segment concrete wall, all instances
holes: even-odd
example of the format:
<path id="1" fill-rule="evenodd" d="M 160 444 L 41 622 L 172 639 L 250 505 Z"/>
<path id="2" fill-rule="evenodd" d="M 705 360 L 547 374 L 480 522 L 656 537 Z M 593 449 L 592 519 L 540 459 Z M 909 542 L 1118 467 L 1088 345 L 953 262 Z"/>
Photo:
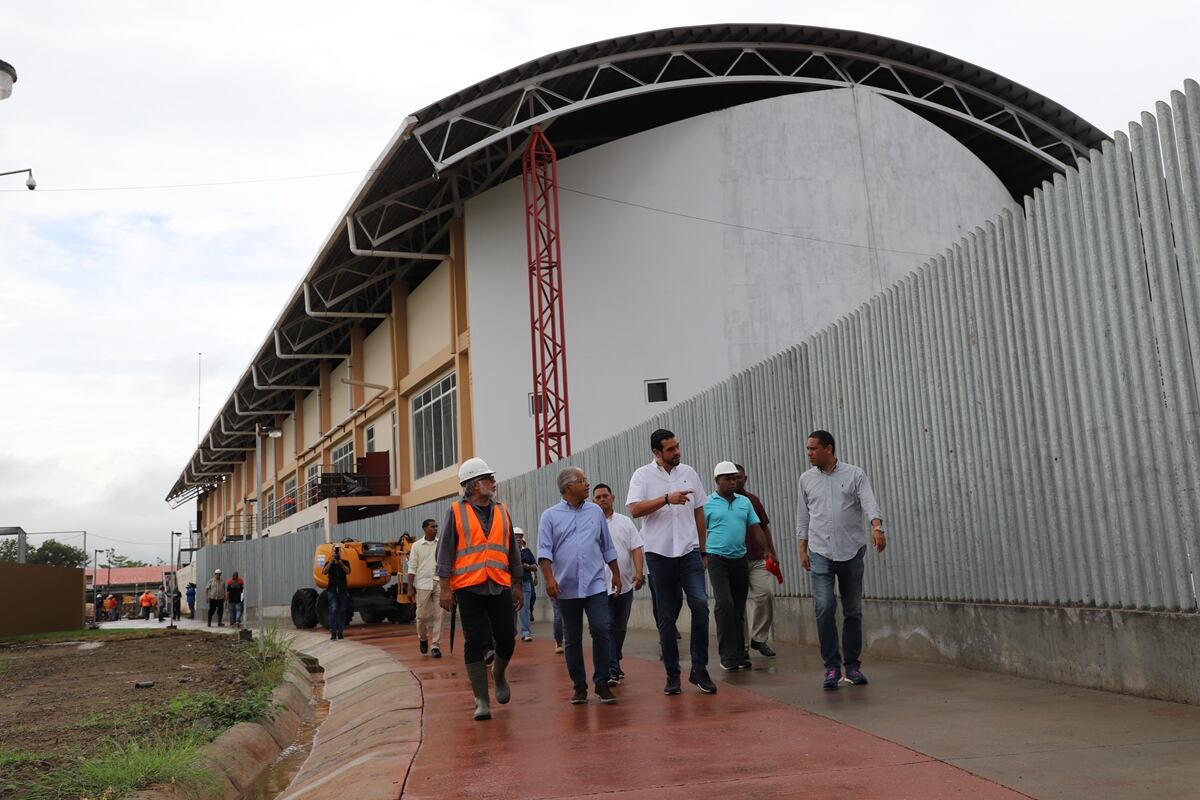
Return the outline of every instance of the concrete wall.
<path id="1" fill-rule="evenodd" d="M 667 378 L 673 404 L 819 331 L 1012 202 L 996 176 L 954 139 L 912 113 L 868 91 L 835 90 L 764 100 L 665 126 L 564 159 L 559 163 L 566 322 L 573 446 L 576 451 L 664 409 L 645 400 L 643 380 Z M 525 237 L 521 182 L 513 180 L 468 202 L 466 217 L 473 379 L 481 401 L 475 411 L 476 451 L 505 477 L 534 467 L 533 429 L 527 403 L 531 389 Z"/>
<path id="2" fill-rule="evenodd" d="M 450 345 L 450 273 L 447 265 L 444 261 L 412 291 L 408 298 L 407 309 L 408 333 L 408 362 L 410 370 L 415 370 L 444 348 Z"/>
<path id="3" fill-rule="evenodd" d="M 28 634 L 82 629 L 84 624 L 85 588 L 84 570 L 50 566 L 0 562 L 0 608 L 5 610 L 0 616 L 0 637 Z"/>

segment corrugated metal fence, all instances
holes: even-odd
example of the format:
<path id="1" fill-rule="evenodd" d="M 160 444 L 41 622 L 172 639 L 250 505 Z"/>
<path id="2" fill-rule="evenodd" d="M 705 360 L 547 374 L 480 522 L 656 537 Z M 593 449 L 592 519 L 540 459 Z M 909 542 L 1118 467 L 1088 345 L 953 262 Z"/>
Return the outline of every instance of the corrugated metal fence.
<path id="1" fill-rule="evenodd" d="M 266 566 L 263 587 L 263 605 L 268 606 L 290 606 L 292 594 L 299 588 L 314 586 L 312 578 L 313 555 L 317 544 L 325 541 L 324 525 L 318 525 L 286 535 L 261 539 L 263 562 Z M 259 575 L 259 541 L 251 540 L 203 547 L 196 554 L 197 607 L 207 608 L 207 602 L 204 598 L 204 585 L 211 577 L 214 569 L 220 568 L 227 581 L 235 570 L 244 579 L 247 591 L 245 599 L 248 610 L 257 608 Z"/>
<path id="2" fill-rule="evenodd" d="M 625 432 L 570 457 L 595 482 L 610 482 L 623 503 L 631 471 L 649 460 L 648 434 L 661 425 L 679 434 L 687 461 L 705 475 L 716 461 L 728 458 L 744 464 L 771 514 L 787 577 L 783 594 L 808 594 L 792 535 L 797 476 L 806 466 L 803 449 L 807 432 L 822 427 L 836 434 L 839 456 L 866 469 L 878 493 L 891 539 L 885 554 L 868 558 L 867 592 L 874 597 L 1196 611 L 1195 575 L 1200 544 L 1197 366 L 1200 354 L 1200 85 L 1191 81 L 1080 166 L 1043 187 L 827 330 Z M 534 530 L 541 510 L 558 500 L 554 466 L 503 481 L 501 491 L 519 525 Z M 441 518 L 447 504 L 440 502 L 338 527 L 333 537 L 394 538 L 402 529 L 417 533 L 423 517 Z"/>

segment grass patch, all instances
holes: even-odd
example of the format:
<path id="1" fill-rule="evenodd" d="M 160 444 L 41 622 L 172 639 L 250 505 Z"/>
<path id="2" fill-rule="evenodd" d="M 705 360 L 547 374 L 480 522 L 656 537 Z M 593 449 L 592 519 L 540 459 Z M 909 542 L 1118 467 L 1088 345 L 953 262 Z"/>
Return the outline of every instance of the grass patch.
<path id="1" fill-rule="evenodd" d="M 0 675 L 6 674 L 9 670 L 9 665 L 7 661 L 0 660 Z"/>
<path id="2" fill-rule="evenodd" d="M 257 688 L 240 697 L 228 697 L 212 692 L 184 692 L 170 699 L 161 713 L 169 723 L 193 727 L 199 732 L 213 735 L 240 722 L 257 720 L 266 717 L 273 709 L 271 698 L 271 689 Z"/>
<path id="3" fill-rule="evenodd" d="M 27 634 L 11 637 L 0 638 L 0 645 L 28 642 L 50 643 L 61 641 L 80 641 L 128 639 L 146 638 L 160 634 L 163 629 L 110 629 L 100 628 Z"/>
<path id="4" fill-rule="evenodd" d="M 26 789 L 28 800 L 56 800 L 67 797 L 90 798 L 119 798 L 133 791 L 159 784 L 173 784 L 187 797 L 198 798 L 212 796 L 218 792 L 219 785 L 217 777 L 199 765 L 198 749 L 207 739 L 193 734 L 162 742 L 140 742 L 114 743 L 113 748 L 100 756 L 79 760 L 66 768 L 38 775 Z"/>
<path id="5" fill-rule="evenodd" d="M 42 760 L 40 756 L 33 754 L 8 748 L 0 748 L 0 772 L 30 762 Z"/>

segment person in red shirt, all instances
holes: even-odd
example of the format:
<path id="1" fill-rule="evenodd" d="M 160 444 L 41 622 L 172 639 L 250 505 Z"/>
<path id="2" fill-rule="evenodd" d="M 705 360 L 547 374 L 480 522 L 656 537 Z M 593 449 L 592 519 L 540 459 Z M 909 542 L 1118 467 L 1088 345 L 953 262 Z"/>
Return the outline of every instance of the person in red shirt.
<path id="1" fill-rule="evenodd" d="M 754 537 L 748 537 L 746 543 L 750 572 L 750 587 L 746 605 L 746 614 L 748 618 L 748 648 L 744 657 L 749 658 L 749 649 L 757 650 L 763 656 L 774 657 L 777 653 L 767 644 L 773 622 L 773 599 L 775 578 L 765 565 L 768 554 Z M 737 464 L 735 491 L 749 499 L 757 516 L 771 554 L 775 552 L 767 514 L 761 501 L 757 496 L 746 490 L 747 474 L 743 465 Z"/>

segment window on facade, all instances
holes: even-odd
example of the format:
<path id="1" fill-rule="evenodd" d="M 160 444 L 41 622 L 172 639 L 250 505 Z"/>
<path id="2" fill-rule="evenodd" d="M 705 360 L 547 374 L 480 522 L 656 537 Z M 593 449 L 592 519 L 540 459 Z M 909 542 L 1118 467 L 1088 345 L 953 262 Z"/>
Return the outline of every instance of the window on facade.
<path id="1" fill-rule="evenodd" d="M 263 499 L 264 504 L 263 515 L 263 522 L 264 526 L 268 526 L 274 523 L 276 517 L 275 498 L 274 490 L 270 490 L 265 493 Z"/>
<path id="2" fill-rule="evenodd" d="M 306 476 L 307 504 L 311 504 L 315 502 L 318 496 L 320 465 L 319 463 L 314 463 L 307 466 Z"/>
<path id="3" fill-rule="evenodd" d="M 331 456 L 331 472 L 338 472 L 351 473 L 354 469 L 354 457 L 353 440 L 351 439 L 333 450 Z"/>
<path id="4" fill-rule="evenodd" d="M 457 462 L 457 434 L 456 373 L 451 373 L 431 384 L 412 399 L 413 457 L 414 478 L 419 479 L 449 467 Z"/>
<path id="5" fill-rule="evenodd" d="M 375 436 L 375 427 L 373 426 L 366 429 L 365 436 L 365 447 L 367 453 L 372 453 L 376 451 Z"/>
<path id="6" fill-rule="evenodd" d="M 645 381 L 646 402 L 650 403 L 659 403 L 668 401 L 668 379 L 655 379 Z"/>
<path id="7" fill-rule="evenodd" d="M 295 478 L 289 478 L 284 482 L 283 491 L 283 495 L 280 500 L 280 513 L 281 517 L 285 517 L 295 512 L 298 507 L 297 483 Z"/>

